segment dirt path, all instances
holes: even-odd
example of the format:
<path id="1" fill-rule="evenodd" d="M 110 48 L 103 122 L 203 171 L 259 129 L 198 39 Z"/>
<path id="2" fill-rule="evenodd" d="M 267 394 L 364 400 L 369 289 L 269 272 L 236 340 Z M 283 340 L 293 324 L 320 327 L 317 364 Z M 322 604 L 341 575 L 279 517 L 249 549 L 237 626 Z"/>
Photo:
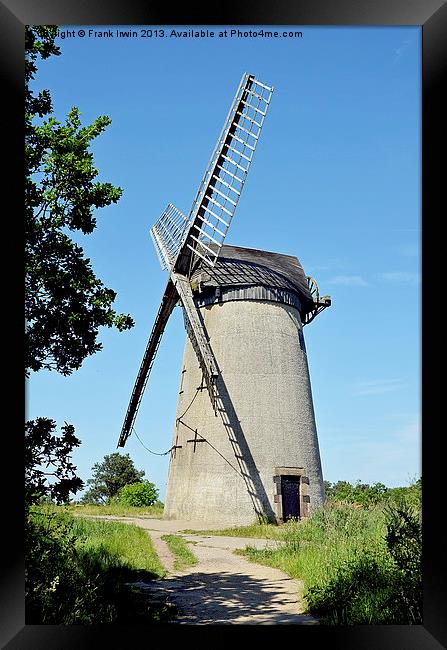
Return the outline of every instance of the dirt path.
<path id="1" fill-rule="evenodd" d="M 287 624 L 310 625 L 318 624 L 318 620 L 302 613 L 304 607 L 301 597 L 303 582 L 291 578 L 279 570 L 250 562 L 232 551 L 249 545 L 262 548 L 277 544 L 272 540 L 215 536 L 203 536 L 180 534 L 181 530 L 190 529 L 201 530 L 203 525 L 189 522 L 117 517 L 106 517 L 135 524 L 147 530 L 153 540 L 154 546 L 169 574 L 164 580 L 138 584 L 142 590 L 165 597 L 179 609 L 177 624 Z M 160 537 L 168 532 L 180 535 L 193 545 L 192 549 L 199 561 L 197 565 L 181 572 L 173 570 L 173 558 L 166 544 Z"/>

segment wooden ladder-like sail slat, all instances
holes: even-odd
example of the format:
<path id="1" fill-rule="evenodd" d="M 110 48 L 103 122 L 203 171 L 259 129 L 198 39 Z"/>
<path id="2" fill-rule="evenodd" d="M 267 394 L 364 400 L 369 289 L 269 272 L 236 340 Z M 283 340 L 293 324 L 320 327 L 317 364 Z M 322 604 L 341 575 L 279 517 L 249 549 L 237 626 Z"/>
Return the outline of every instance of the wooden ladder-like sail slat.
<path id="1" fill-rule="evenodd" d="M 258 81 L 252 74 L 244 74 L 239 86 L 193 203 L 188 219 L 188 228 L 174 265 L 174 270 L 183 275 L 190 275 L 195 252 L 211 266 L 215 264 L 237 206 L 238 201 L 248 173 L 274 89 Z M 205 211 L 212 217 L 204 222 Z M 222 223 L 223 216 L 226 224 L 223 228 L 218 225 Z M 214 210 L 208 209 L 211 203 Z"/>
<path id="2" fill-rule="evenodd" d="M 179 298 L 177 291 L 171 279 L 169 279 L 163 295 L 162 301 L 155 321 L 148 342 L 140 367 L 130 400 L 118 443 L 117 447 L 124 447 L 129 436 L 138 411 L 141 400 L 162 336 L 168 320 Z"/>
<path id="3" fill-rule="evenodd" d="M 118 442 L 118 447 L 123 447 L 131 432 L 163 332 L 174 307 L 179 299 L 182 305 L 186 329 L 201 368 L 213 407 L 216 413 L 216 381 L 218 369 L 205 329 L 200 312 L 195 304 L 189 280 L 193 262 L 200 258 L 211 266 L 215 264 L 237 206 L 257 144 L 271 98 L 273 89 L 255 79 L 253 75 L 245 73 L 242 78 L 193 203 L 188 218 L 170 203 L 150 231 L 162 268 L 168 270 L 170 275 L 136 380 Z"/>
<path id="4" fill-rule="evenodd" d="M 188 278 L 175 273 L 171 273 L 171 278 L 181 299 L 186 329 L 200 366 L 214 410 L 216 411 L 216 403 L 215 380 L 218 375 L 218 368 L 203 325 L 200 312 L 194 302 L 192 290 Z"/>

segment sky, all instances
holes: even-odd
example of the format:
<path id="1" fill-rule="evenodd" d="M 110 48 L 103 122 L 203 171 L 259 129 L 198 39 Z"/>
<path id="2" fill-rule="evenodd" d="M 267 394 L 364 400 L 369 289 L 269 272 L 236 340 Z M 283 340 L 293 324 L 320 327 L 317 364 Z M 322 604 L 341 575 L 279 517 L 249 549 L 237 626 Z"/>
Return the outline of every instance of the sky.
<path id="1" fill-rule="evenodd" d="M 91 236 L 76 235 L 100 280 L 117 292 L 115 310 L 133 315 L 136 327 L 124 333 L 102 327 L 99 337 L 104 350 L 86 359 L 80 369 L 67 377 L 43 370 L 31 376 L 26 385 L 26 418 L 46 417 L 73 424 L 82 443 L 72 454 L 81 479 L 91 478 L 93 465 L 115 450 L 133 386 L 167 279 L 159 264 L 148 230 L 170 202 L 187 215 L 243 73 L 247 71 L 274 88 L 271 104 L 226 243 L 296 256 L 319 285 L 320 295 L 330 295 L 333 304 L 304 329 L 324 479 L 385 483 L 388 487 L 407 485 L 420 476 L 421 342 L 420 252 L 421 234 L 421 33 L 420 27 L 382 27 L 242 26 L 239 30 L 257 32 L 257 36 L 229 35 L 238 26 L 81 26 L 60 26 L 61 55 L 40 62 L 33 88 L 51 90 L 55 116 L 62 122 L 72 106 L 79 107 L 83 126 L 106 114 L 113 122 L 95 141 L 92 149 L 99 179 L 124 188 L 119 203 L 96 211 L 97 227 Z M 120 453 L 128 453 L 147 479 L 156 484 L 164 500 L 169 458 L 147 452 L 166 452 L 171 445 L 185 333 L 180 307 L 176 307 L 165 331 L 135 423 L 136 436 L 132 435 Z M 208 30 L 208 36 L 173 36 L 171 31 Z M 262 37 L 260 30 L 280 31 L 279 37 Z M 135 32 L 136 36 L 117 36 L 116 30 Z M 301 32 L 301 36 L 282 36 L 282 32 Z"/>

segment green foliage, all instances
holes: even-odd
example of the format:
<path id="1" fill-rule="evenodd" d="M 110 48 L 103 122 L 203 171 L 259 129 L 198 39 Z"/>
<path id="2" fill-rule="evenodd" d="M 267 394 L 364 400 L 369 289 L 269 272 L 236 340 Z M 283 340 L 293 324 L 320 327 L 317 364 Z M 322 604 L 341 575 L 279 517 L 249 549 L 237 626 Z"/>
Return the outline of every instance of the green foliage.
<path id="1" fill-rule="evenodd" d="M 140 482 L 145 473 L 144 470 L 137 470 L 129 454 L 122 455 L 118 451 L 109 455 L 105 455 L 103 462 L 94 464 L 92 468 L 93 476 L 86 481 L 90 488 L 82 498 L 82 503 L 108 503 L 112 499 L 118 496 L 121 489 L 128 484 Z"/>
<path id="2" fill-rule="evenodd" d="M 154 483 L 147 481 L 138 481 L 140 482 L 130 483 L 121 488 L 119 492 L 119 502 L 124 505 L 137 507 L 150 506 L 156 502 L 158 498 L 159 492 Z"/>
<path id="3" fill-rule="evenodd" d="M 389 567 L 380 556 L 376 558 L 372 552 L 361 552 L 359 556 L 335 567 L 332 577 L 327 583 L 313 586 L 307 590 L 305 595 L 310 611 L 314 614 L 322 616 L 326 623 L 334 625 L 385 624 L 393 623 L 392 612 L 389 606 L 393 591 L 391 579 L 392 575 Z"/>
<path id="4" fill-rule="evenodd" d="M 307 520 L 287 523 L 278 527 L 283 544 L 276 548 L 260 550 L 250 547 L 241 552 L 250 559 L 281 569 L 292 577 L 303 580 L 305 587 L 304 595 L 310 612 L 321 617 L 325 623 L 339 625 L 370 624 L 417 624 L 422 622 L 421 548 L 421 479 L 408 487 L 383 490 L 379 487 L 382 497 L 376 504 L 367 499 L 364 506 L 358 503 L 357 496 L 352 500 L 331 498 Z M 345 481 L 339 493 L 348 494 Z"/>
<path id="5" fill-rule="evenodd" d="M 388 502 L 398 504 L 406 504 L 412 508 L 421 509 L 422 505 L 422 477 L 413 481 L 409 486 L 405 487 L 389 488 L 387 492 Z"/>
<path id="6" fill-rule="evenodd" d="M 102 505 L 100 504 L 86 504 L 76 503 L 70 504 L 69 509 L 74 515 L 96 515 L 102 516 L 106 515 L 121 516 L 132 516 L 142 518 L 162 517 L 163 514 L 164 504 L 157 500 L 153 505 L 141 507 L 130 506 L 126 506 L 120 503 L 116 500 L 111 500 L 109 504 Z"/>
<path id="7" fill-rule="evenodd" d="M 398 506 L 392 505 L 385 508 L 387 534 L 384 538 L 386 543 L 386 551 L 371 548 L 364 550 L 357 556 L 337 565 L 329 580 L 314 585 L 308 588 L 305 595 L 311 612 L 324 617 L 326 623 L 340 625 L 375 624 L 420 624 L 422 620 L 421 543 L 421 524 L 419 515 L 407 505 Z"/>
<path id="8" fill-rule="evenodd" d="M 377 547 L 384 550 L 384 518 L 381 506 L 363 508 L 355 505 L 341 502 L 328 502 L 324 507 L 319 509 L 308 519 L 287 522 L 278 527 L 283 543 L 276 547 L 268 548 L 264 550 L 251 549 L 246 553 L 250 559 L 281 569 L 290 576 L 304 581 L 305 588 L 317 584 L 324 584 L 333 573 L 335 567 L 358 556 L 364 549 Z"/>
<path id="9" fill-rule="evenodd" d="M 198 560 L 194 553 L 191 550 L 186 540 L 177 535 L 167 534 L 161 537 L 167 544 L 170 550 L 175 557 L 174 566 L 174 570 L 183 570 L 191 566 L 194 566 L 198 564 Z"/>
<path id="10" fill-rule="evenodd" d="M 62 503 L 68 500 L 70 493 L 74 494 L 83 487 L 83 482 L 75 474 L 76 467 L 72 464 L 70 455 L 74 447 L 79 446 L 80 441 L 74 434 L 74 427 L 66 423 L 61 430 L 63 435 L 59 436 L 52 435 L 56 427 L 56 422 L 47 418 L 38 418 L 25 423 L 25 496 L 27 504 L 38 502 L 45 497 L 53 499 L 58 503 Z"/>
<path id="11" fill-rule="evenodd" d="M 123 190 L 107 182 L 95 181 L 99 171 L 94 167 L 90 144 L 111 122 L 109 117 L 101 116 L 88 126 L 81 126 L 79 110 L 73 106 L 63 124 L 50 115 L 52 108 L 50 92 L 46 89 L 34 96 L 30 86 L 37 70 L 37 59 L 60 55 L 60 50 L 54 43 L 57 26 L 26 26 L 25 77 L 26 81 L 25 124 L 25 315 L 26 319 L 25 362 L 27 374 L 42 369 L 54 369 L 66 376 L 79 367 L 85 358 L 101 349 L 97 337 L 100 326 L 115 327 L 120 331 L 133 327 L 133 319 L 128 315 L 118 314 L 111 308 L 117 294 L 111 289 L 106 288 L 93 272 L 89 259 L 85 258 L 82 248 L 69 238 L 68 231 L 80 231 L 85 234 L 91 233 L 97 225 L 93 210 L 118 202 Z"/>
<path id="12" fill-rule="evenodd" d="M 251 538 L 278 539 L 282 539 L 283 535 L 283 527 L 276 524 L 268 523 L 260 523 L 257 521 L 252 524 L 245 526 L 232 527 L 224 529 L 203 529 L 205 530 L 187 529 L 180 531 L 186 534 L 209 536 L 209 535 L 216 536 L 244 537 Z"/>
<path id="13" fill-rule="evenodd" d="M 327 481 L 324 482 L 326 498 L 353 503 L 357 503 L 363 506 L 367 506 L 376 504 L 382 501 L 388 490 L 386 486 L 379 482 L 372 485 L 366 484 L 359 481 L 354 485 L 346 481 L 339 481 L 334 484 Z"/>
<path id="14" fill-rule="evenodd" d="M 324 480 L 323 482 L 324 492 L 326 497 L 328 497 L 332 489 L 332 485 L 330 481 Z"/>
<path id="15" fill-rule="evenodd" d="M 30 88 L 30 83 L 37 71 L 37 67 L 36 63 L 39 56 L 43 61 L 51 56 L 60 56 L 60 48 L 54 43 L 57 33 L 57 26 L 40 25 L 36 26 L 26 26 L 25 33 L 25 105 L 26 125 L 27 131 L 31 126 L 30 122 L 33 116 L 38 116 L 42 117 L 52 111 L 51 97 L 48 90 L 43 90 L 36 97 L 32 92 Z"/>
<path id="16" fill-rule="evenodd" d="M 127 583 L 142 579 L 147 580 L 165 575 L 149 539 L 144 531 L 133 526 L 103 522 L 86 522 L 75 520 L 67 514 L 34 509 L 27 518 L 26 527 L 26 623 L 62 625 L 104 623 L 141 623 L 164 622 L 171 619 L 173 610 L 164 603 L 151 601 L 141 592 Z"/>
<path id="17" fill-rule="evenodd" d="M 332 501 L 351 503 L 357 504 L 366 507 L 381 503 L 400 503 L 404 502 L 409 505 L 416 508 L 420 508 L 422 500 L 422 478 L 419 478 L 406 487 L 389 488 L 381 483 L 376 483 L 372 485 L 367 484 L 357 481 L 354 485 L 346 481 L 342 481 L 332 484 L 328 481 L 324 481 L 326 498 Z"/>
<path id="18" fill-rule="evenodd" d="M 75 575 L 76 559 L 73 551 L 75 538 L 72 533 L 70 522 L 67 518 L 51 516 L 45 517 L 42 513 L 33 511 L 27 518 L 25 529 L 25 582 L 26 620 L 27 624 L 38 623 L 52 623 L 58 620 L 64 603 L 59 600 L 60 593 L 73 593 L 74 585 L 79 577 Z M 81 599 L 83 594 L 78 594 Z"/>
<path id="19" fill-rule="evenodd" d="M 409 623 L 422 623 L 422 583 L 421 576 L 422 554 L 422 530 L 421 511 L 413 508 L 406 503 L 390 504 L 386 509 L 387 519 L 387 532 L 385 538 L 388 550 L 397 569 L 395 575 L 396 594 L 400 607 L 400 618 Z"/>

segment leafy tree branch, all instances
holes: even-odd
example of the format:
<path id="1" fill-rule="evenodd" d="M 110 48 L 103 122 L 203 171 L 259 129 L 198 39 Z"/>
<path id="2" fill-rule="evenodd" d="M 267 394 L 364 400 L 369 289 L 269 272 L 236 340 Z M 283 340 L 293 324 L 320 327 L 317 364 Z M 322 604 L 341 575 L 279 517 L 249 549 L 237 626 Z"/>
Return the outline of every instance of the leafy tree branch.
<path id="1" fill-rule="evenodd" d="M 26 91 L 25 96 L 25 308 L 26 325 L 25 340 L 25 374 L 43 369 L 55 370 L 66 376 L 79 368 L 86 357 L 99 351 L 103 345 L 97 341 L 100 326 L 114 327 L 121 331 L 128 329 L 134 325 L 131 315 L 119 314 L 112 308 L 117 294 L 105 286 L 93 271 L 90 259 L 86 258 L 82 248 L 71 239 L 70 232 L 79 231 L 86 235 L 91 234 L 97 225 L 95 210 L 118 202 L 123 190 L 107 182 L 100 182 L 90 149 L 93 140 L 101 134 L 111 122 L 109 116 L 100 116 L 91 125 L 81 125 L 79 108 L 73 107 L 62 124 L 51 113 L 53 108 L 50 93 L 47 89 L 34 94 L 30 86 L 37 71 L 37 60 L 60 55 L 60 48 L 55 45 L 57 26 L 27 26 L 25 68 Z"/>

